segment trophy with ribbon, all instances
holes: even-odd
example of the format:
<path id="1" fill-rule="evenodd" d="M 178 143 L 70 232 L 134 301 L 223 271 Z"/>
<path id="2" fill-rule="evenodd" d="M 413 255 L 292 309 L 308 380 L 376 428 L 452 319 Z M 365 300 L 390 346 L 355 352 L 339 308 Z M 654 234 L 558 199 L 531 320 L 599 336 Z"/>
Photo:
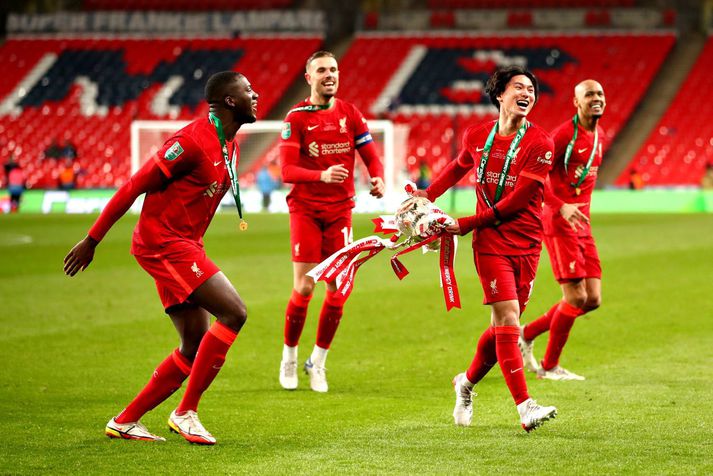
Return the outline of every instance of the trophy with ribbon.
<path id="1" fill-rule="evenodd" d="M 353 289 L 355 275 L 360 266 L 384 249 L 399 250 L 391 259 L 392 269 L 401 281 L 410 273 L 398 258 L 403 255 L 420 248 L 425 252 L 440 252 L 440 278 L 447 310 L 460 307 L 460 300 L 454 270 L 457 241 L 454 235 L 446 231 L 446 227 L 456 222 L 426 198 L 411 195 L 416 187 L 409 183 L 404 187 L 409 197 L 402 203 L 394 215 L 381 216 L 372 220 L 376 224 L 375 232 L 391 235 L 389 239 L 372 236 L 358 240 L 336 252 L 306 274 L 316 281 L 324 281 L 336 284 L 337 290 L 346 299 Z M 360 257 L 365 251 L 366 255 Z"/>

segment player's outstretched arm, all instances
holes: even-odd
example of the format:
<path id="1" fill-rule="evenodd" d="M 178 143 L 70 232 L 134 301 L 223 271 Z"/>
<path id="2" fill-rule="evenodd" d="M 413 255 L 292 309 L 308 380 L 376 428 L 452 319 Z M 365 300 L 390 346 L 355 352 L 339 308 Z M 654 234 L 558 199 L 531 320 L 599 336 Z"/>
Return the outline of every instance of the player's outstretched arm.
<path id="1" fill-rule="evenodd" d="M 160 188 L 164 181 L 164 176 L 155 162 L 150 160 L 118 190 L 108 203 L 90 230 L 87 236 L 73 247 L 64 259 L 64 271 L 66 275 L 73 276 L 87 268 L 93 259 L 95 248 L 116 221 L 126 213 L 139 195 Z"/>

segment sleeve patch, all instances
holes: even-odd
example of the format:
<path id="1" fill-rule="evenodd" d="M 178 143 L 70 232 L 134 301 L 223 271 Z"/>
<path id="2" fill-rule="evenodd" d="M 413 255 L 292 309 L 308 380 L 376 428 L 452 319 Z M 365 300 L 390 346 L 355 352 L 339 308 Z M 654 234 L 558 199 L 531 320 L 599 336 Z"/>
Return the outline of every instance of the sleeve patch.
<path id="1" fill-rule="evenodd" d="M 167 149 L 164 155 L 164 159 L 168 161 L 173 161 L 179 157 L 184 151 L 184 150 L 177 140 L 171 147 Z"/>
<path id="2" fill-rule="evenodd" d="M 284 122 L 281 134 L 282 139 L 289 139 L 291 136 L 292 131 L 291 130 L 291 123 L 289 122 Z"/>

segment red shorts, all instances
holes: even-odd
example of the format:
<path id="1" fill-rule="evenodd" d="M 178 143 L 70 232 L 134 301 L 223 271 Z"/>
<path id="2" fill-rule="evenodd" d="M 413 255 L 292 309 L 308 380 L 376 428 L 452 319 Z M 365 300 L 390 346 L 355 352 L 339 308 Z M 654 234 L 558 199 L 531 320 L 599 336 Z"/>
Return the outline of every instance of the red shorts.
<path id="1" fill-rule="evenodd" d="M 304 211 L 296 211 L 290 212 L 290 229 L 292 262 L 319 263 L 337 251 L 353 241 L 351 208 L 344 210 L 336 211 L 326 210 Z"/>
<path id="2" fill-rule="evenodd" d="M 491 304 L 497 302 L 511 300 L 518 300 L 520 308 L 520 313 L 523 313 L 531 295 L 536 274 L 539 258 L 539 254 L 519 255 L 500 255 L 482 254 L 474 252 L 475 264 L 484 293 L 484 304 Z"/>
<path id="3" fill-rule="evenodd" d="M 134 255 L 140 266 L 154 278 L 161 301 L 165 309 L 187 302 L 190 294 L 208 279 L 221 270 L 208 258 L 203 247 L 186 243 L 175 244 L 171 245 L 159 253 Z"/>
<path id="4" fill-rule="evenodd" d="M 602 272 L 600 260 L 594 239 L 591 235 L 587 236 L 561 235 L 544 236 L 544 241 L 549 254 L 554 276 L 560 284 L 587 278 L 596 278 L 601 279 Z"/>

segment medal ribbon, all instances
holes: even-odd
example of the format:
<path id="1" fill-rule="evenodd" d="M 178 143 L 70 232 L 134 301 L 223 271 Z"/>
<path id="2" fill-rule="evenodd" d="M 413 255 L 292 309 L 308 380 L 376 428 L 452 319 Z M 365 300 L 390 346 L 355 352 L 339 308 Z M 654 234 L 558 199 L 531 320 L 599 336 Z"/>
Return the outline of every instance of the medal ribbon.
<path id="1" fill-rule="evenodd" d="M 588 160 L 576 184 L 574 183 L 570 183 L 571 186 L 578 189 L 585 179 L 593 162 L 598 145 L 598 130 L 595 126 L 593 147 Z M 574 132 L 573 136 L 566 148 L 564 160 L 565 171 L 568 173 L 568 166 L 578 134 L 578 122 L 579 124 L 578 114 L 575 114 L 573 118 Z"/>
<path id="2" fill-rule="evenodd" d="M 236 164 L 236 156 L 234 151 L 232 162 L 229 155 L 221 120 L 214 114 L 210 111 L 209 116 L 209 120 L 215 127 L 219 140 L 224 161 L 229 177 L 235 202 L 241 223 L 240 227 L 243 230 L 247 228 L 247 223 L 243 220 L 242 209 L 240 198 L 240 189 L 235 168 Z"/>
<path id="3" fill-rule="evenodd" d="M 518 130 L 508 149 L 498 183 L 496 190 L 494 199 L 492 203 L 487 196 L 483 187 L 481 187 L 481 193 L 487 205 L 491 208 L 498 202 L 502 195 L 507 179 L 507 175 L 513 159 L 520 143 L 526 131 L 530 124 L 526 120 Z M 494 139 L 499 127 L 499 121 L 496 121 L 486 140 L 477 171 L 477 182 L 484 185 L 485 181 L 485 171 Z"/>

